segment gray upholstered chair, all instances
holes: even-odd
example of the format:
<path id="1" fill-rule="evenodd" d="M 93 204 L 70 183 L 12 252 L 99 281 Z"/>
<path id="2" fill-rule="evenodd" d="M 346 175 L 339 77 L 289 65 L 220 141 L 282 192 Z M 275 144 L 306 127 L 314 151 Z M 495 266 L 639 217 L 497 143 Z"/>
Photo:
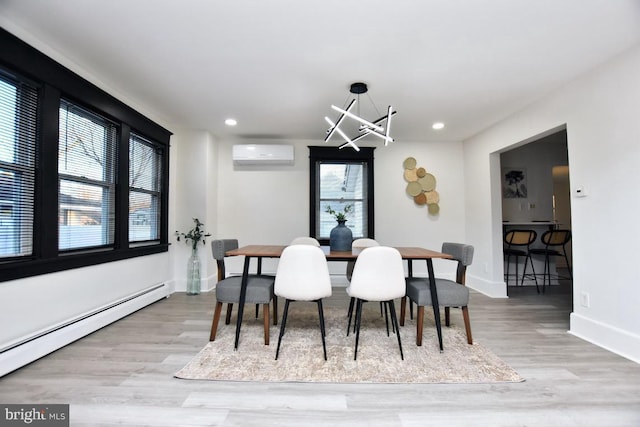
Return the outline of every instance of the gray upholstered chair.
<path id="1" fill-rule="evenodd" d="M 226 251 L 239 248 L 237 239 L 219 239 L 211 242 L 212 254 L 217 263 L 218 271 L 218 281 L 215 288 L 216 298 L 216 305 L 210 335 L 210 341 L 214 341 L 216 336 L 223 303 L 227 304 L 225 324 L 230 324 L 233 304 L 239 302 L 242 276 L 234 276 L 226 277 L 225 262 Z M 263 305 L 264 339 L 265 345 L 269 345 L 269 304 L 273 300 L 273 324 L 277 325 L 277 299 L 274 295 L 274 276 L 258 274 L 250 274 L 248 278 L 245 303 Z"/>
<path id="2" fill-rule="evenodd" d="M 442 246 L 441 252 L 451 255 L 457 263 L 456 280 L 452 280 L 436 278 L 436 287 L 439 306 L 445 308 L 445 324 L 450 327 L 450 307 L 461 307 L 463 315 L 468 344 L 473 343 L 468 310 L 469 290 L 465 285 L 466 269 L 472 263 L 474 250 L 473 246 L 464 244 L 445 242 Z M 422 334 L 424 318 L 424 308 L 432 306 L 431 291 L 428 278 L 421 278 L 411 277 L 406 279 L 406 297 L 401 300 L 403 307 L 401 313 L 405 312 L 404 307 L 407 297 L 418 305 L 417 322 L 417 335 L 416 342 L 418 346 L 422 346 Z M 405 324 L 404 319 L 401 315 L 401 325 Z"/>

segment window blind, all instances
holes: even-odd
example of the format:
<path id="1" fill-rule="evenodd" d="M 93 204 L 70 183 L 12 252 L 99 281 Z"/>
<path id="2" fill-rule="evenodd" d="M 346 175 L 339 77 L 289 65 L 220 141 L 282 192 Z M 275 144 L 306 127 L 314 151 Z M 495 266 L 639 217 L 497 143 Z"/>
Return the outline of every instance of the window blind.
<path id="1" fill-rule="evenodd" d="M 157 144 L 137 134 L 132 131 L 129 146 L 129 242 L 156 241 L 160 239 L 160 213 L 162 165 L 162 148 Z"/>
<path id="2" fill-rule="evenodd" d="M 318 189 L 317 207 L 318 217 L 316 232 L 316 237 L 320 239 L 328 239 L 331 231 L 336 225 L 334 216 L 326 212 L 328 205 L 336 212 L 344 211 L 346 206 L 351 206 L 351 211 L 347 218 L 348 220 L 346 224 L 351 230 L 354 238 L 368 237 L 368 220 L 367 216 L 368 208 L 367 180 L 365 179 L 367 172 L 367 163 L 355 162 L 321 162 L 317 162 L 319 180 L 317 181 Z"/>
<path id="3" fill-rule="evenodd" d="M 58 165 L 59 183 L 59 250 L 113 246 L 115 231 L 115 186 L 116 152 L 118 130 L 117 126 L 105 118 L 64 99 L 60 104 Z"/>
<path id="4" fill-rule="evenodd" d="M 36 87 L 24 81 L 0 73 L 0 258 L 28 256 L 33 253 L 34 195 L 35 181 L 37 126 L 38 92 Z"/>

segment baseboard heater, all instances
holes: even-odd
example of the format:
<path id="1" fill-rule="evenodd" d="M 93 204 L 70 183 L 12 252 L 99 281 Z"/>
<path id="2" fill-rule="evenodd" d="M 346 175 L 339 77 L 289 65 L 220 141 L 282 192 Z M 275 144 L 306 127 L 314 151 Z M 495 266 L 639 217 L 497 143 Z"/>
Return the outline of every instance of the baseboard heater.
<path id="1" fill-rule="evenodd" d="M 168 286 L 163 283 L 151 287 L 71 319 L 25 338 L 10 343 L 0 349 L 0 377 L 5 375 L 81 338 L 142 308 L 169 295 Z"/>

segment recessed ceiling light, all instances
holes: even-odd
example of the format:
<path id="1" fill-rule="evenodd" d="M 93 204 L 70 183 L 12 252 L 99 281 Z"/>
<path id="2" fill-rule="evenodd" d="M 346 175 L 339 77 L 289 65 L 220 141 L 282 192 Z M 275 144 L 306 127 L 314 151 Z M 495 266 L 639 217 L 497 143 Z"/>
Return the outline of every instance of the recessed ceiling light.
<path id="1" fill-rule="evenodd" d="M 437 123 L 433 123 L 432 128 L 436 130 L 439 130 L 444 128 L 445 127 L 444 123 L 440 122 L 435 122 Z"/>
<path id="2" fill-rule="evenodd" d="M 229 118 L 225 120 L 225 124 L 228 126 L 233 126 L 237 125 L 237 121 L 235 119 Z"/>

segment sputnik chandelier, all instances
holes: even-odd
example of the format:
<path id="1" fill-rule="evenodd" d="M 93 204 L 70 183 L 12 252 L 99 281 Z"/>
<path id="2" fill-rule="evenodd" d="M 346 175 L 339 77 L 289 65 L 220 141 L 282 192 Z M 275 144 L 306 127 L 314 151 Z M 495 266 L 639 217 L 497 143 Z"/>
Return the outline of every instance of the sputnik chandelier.
<path id="1" fill-rule="evenodd" d="M 373 135 L 384 140 L 386 145 L 395 140 L 390 136 L 391 122 L 391 117 L 397 113 L 392 110 L 392 106 L 388 106 L 387 115 L 381 117 L 373 121 L 367 120 L 361 117 L 358 110 L 358 115 L 351 111 L 359 100 L 360 96 L 368 91 L 367 85 L 361 82 L 357 82 L 350 85 L 350 93 L 355 94 L 357 98 L 353 98 L 345 108 L 340 108 L 334 105 L 330 106 L 334 110 L 341 114 L 335 122 L 325 115 L 325 119 L 330 126 L 325 137 L 325 143 L 336 133 L 344 139 L 345 143 L 339 147 L 341 149 L 349 146 L 357 151 L 361 151 L 355 142 L 369 135 Z M 346 119 L 351 119 L 359 122 L 358 133 L 356 136 L 350 138 L 340 127 Z M 381 124 L 386 123 L 386 127 Z"/>

